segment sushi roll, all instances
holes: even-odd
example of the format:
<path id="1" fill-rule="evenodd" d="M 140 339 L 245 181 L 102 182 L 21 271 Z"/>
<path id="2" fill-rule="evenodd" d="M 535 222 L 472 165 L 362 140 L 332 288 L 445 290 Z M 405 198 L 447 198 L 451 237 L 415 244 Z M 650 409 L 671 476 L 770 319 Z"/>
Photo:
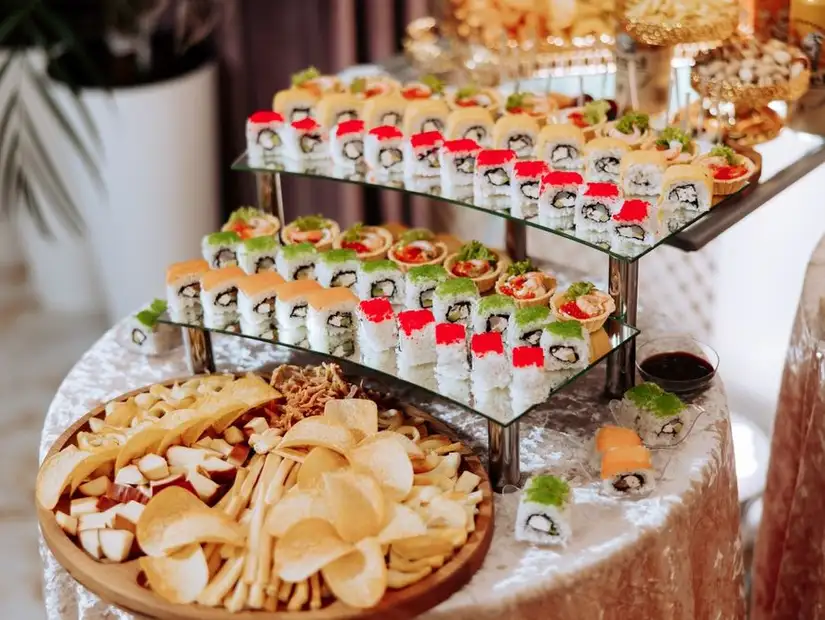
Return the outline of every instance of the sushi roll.
<path id="1" fill-rule="evenodd" d="M 384 298 L 375 298 L 362 301 L 358 304 L 356 311 L 358 322 L 358 339 L 364 354 L 377 353 L 393 350 L 397 343 L 397 330 L 395 313 L 388 299 Z"/>
<path id="2" fill-rule="evenodd" d="M 465 379 L 469 377 L 469 370 L 467 340 L 467 329 L 462 323 L 438 323 L 435 327 L 436 373 L 452 379 Z"/>
<path id="3" fill-rule="evenodd" d="M 437 322 L 461 323 L 467 327 L 471 326 L 473 309 L 479 298 L 478 288 L 470 278 L 451 278 L 437 285 L 433 297 L 433 312 Z"/>
<path id="4" fill-rule="evenodd" d="M 323 251 L 332 247 L 334 240 L 340 233 L 340 228 L 336 222 L 320 215 L 302 216 L 285 226 L 281 234 L 283 241 L 285 245 L 308 243 L 312 244 L 318 251 Z"/>
<path id="5" fill-rule="evenodd" d="M 403 172 L 403 133 L 394 126 L 386 125 L 371 129 L 365 139 L 365 160 L 368 167 L 375 173 L 379 175 L 386 175 Z"/>
<path id="6" fill-rule="evenodd" d="M 133 316 L 129 317 L 127 324 L 128 339 L 126 341 L 127 346 L 134 351 L 146 355 L 162 355 L 172 350 L 180 344 L 180 330 L 173 326 L 158 322 L 162 315 L 167 311 L 168 305 L 166 301 L 155 299 L 150 305 L 145 307 Z"/>
<path id="7" fill-rule="evenodd" d="M 629 389 L 624 395 L 621 405 L 625 412 L 628 412 L 637 431 L 646 446 L 669 446 L 680 442 L 686 435 L 689 429 L 690 421 L 690 412 L 686 404 L 677 396 L 661 389 L 658 385 L 651 383 L 643 383 Z"/>
<path id="8" fill-rule="evenodd" d="M 301 243 L 299 244 L 283 246 L 276 257 L 276 263 L 277 271 L 286 281 L 305 280 L 315 280 L 315 269 L 319 254 L 315 248 L 311 243 Z"/>
<path id="9" fill-rule="evenodd" d="M 470 139 L 457 139 L 444 142 L 439 152 L 439 162 L 442 185 L 446 187 L 455 187 L 472 186 L 476 164 L 476 158 L 481 148 L 477 143 Z"/>
<path id="10" fill-rule="evenodd" d="M 403 272 L 392 260 L 379 260 L 377 261 L 364 261 L 360 263 L 356 285 L 356 291 L 360 299 L 382 298 L 387 299 L 393 306 L 401 306 L 404 302 L 405 280 Z"/>
<path id="11" fill-rule="evenodd" d="M 532 407 L 545 401 L 549 394 L 549 386 L 545 372 L 545 351 L 540 347 L 528 347 L 523 346 L 512 349 L 512 373 L 511 394 L 514 410 L 518 413 L 522 413 Z"/>
<path id="12" fill-rule="evenodd" d="M 284 332 L 305 329 L 308 312 L 307 297 L 324 289 L 314 280 L 299 280 L 285 283 L 278 288 L 275 306 L 277 323 L 280 330 Z"/>
<path id="13" fill-rule="evenodd" d="M 494 126 L 492 141 L 494 149 L 512 150 L 520 158 L 532 157 L 538 139 L 539 129 L 538 121 L 527 115 L 507 115 L 498 119 Z"/>
<path id="14" fill-rule="evenodd" d="M 640 497 L 648 494 L 655 488 L 656 484 L 650 451 L 643 446 L 623 446 L 610 449 L 602 455 L 601 466 L 602 491 L 609 496 L 620 497 Z"/>
<path id="15" fill-rule="evenodd" d="M 474 204 L 481 207 L 500 208 L 508 209 L 509 205 L 510 186 L 513 169 L 517 156 L 513 150 L 481 150 L 477 156 L 473 183 L 474 197 Z"/>
<path id="16" fill-rule="evenodd" d="M 415 100 L 409 101 L 404 112 L 403 129 L 404 134 L 409 136 L 425 132 L 444 132 L 449 112 L 447 105 L 443 100 L 437 99 Z"/>
<path id="17" fill-rule="evenodd" d="M 246 336 L 253 338 L 276 341 L 279 340 L 280 336 L 276 319 L 270 319 L 263 322 L 248 322 L 245 317 L 241 315 L 239 325 L 240 333 Z"/>
<path id="18" fill-rule="evenodd" d="M 588 182 L 602 182 L 619 183 L 621 174 L 621 160 L 631 149 L 626 143 L 614 138 L 605 137 L 595 139 L 587 143 L 584 150 L 585 154 L 586 170 L 585 176 Z"/>
<path id="19" fill-rule="evenodd" d="M 648 246 L 655 244 L 658 231 L 658 220 L 657 209 L 650 203 L 641 199 L 624 200 L 620 210 L 612 216 L 610 229 L 613 245 Z"/>
<path id="20" fill-rule="evenodd" d="M 315 271 L 316 280 L 324 287 L 342 287 L 353 289 L 357 281 L 357 276 L 360 262 L 354 249 L 334 249 L 320 254 L 317 261 Z"/>
<path id="21" fill-rule="evenodd" d="M 559 320 L 546 325 L 540 339 L 540 346 L 545 352 L 545 368 L 552 371 L 559 370 L 571 370 L 587 368 L 590 362 L 590 334 L 578 321 L 567 321 Z"/>
<path id="22" fill-rule="evenodd" d="M 629 111 L 617 120 L 606 123 L 598 132 L 603 136 L 618 140 L 628 145 L 630 148 L 637 149 L 650 138 L 651 132 L 649 124 L 649 115 L 644 113 Z"/>
<path id="23" fill-rule="evenodd" d="M 358 120 L 350 120 L 337 124 L 330 135 L 330 150 L 333 163 L 340 168 L 348 170 L 355 170 L 364 160 L 364 121 Z"/>
<path id="24" fill-rule="evenodd" d="M 293 329 L 282 329 L 279 322 L 278 327 L 278 333 L 277 338 L 278 342 L 287 345 L 308 349 L 310 348 L 309 344 L 307 331 L 306 327 L 301 327 Z"/>
<path id="25" fill-rule="evenodd" d="M 329 154 L 329 147 L 327 135 L 319 123 L 312 118 L 304 118 L 285 126 L 282 132 L 284 156 L 298 162 L 304 162 L 312 160 L 325 159 Z"/>
<path id="26" fill-rule="evenodd" d="M 235 232 L 228 231 L 212 233 L 203 237 L 201 246 L 202 252 L 204 258 L 212 269 L 219 269 L 227 267 L 234 266 L 238 264 L 237 252 L 241 239 Z"/>
<path id="27" fill-rule="evenodd" d="M 520 498 L 516 519 L 515 536 L 517 540 L 542 545 L 566 545 L 572 535 L 572 529 L 570 511 L 571 497 L 570 486 L 563 480 L 552 475 L 542 474 L 531 477 L 525 486 Z"/>
<path id="28" fill-rule="evenodd" d="M 447 121 L 445 136 L 448 140 L 453 141 L 468 139 L 483 147 L 491 146 L 494 123 L 493 119 L 489 111 L 481 107 L 467 107 L 450 112 Z"/>
<path id="29" fill-rule="evenodd" d="M 403 123 L 405 111 L 408 101 L 398 94 L 387 94 L 373 97 L 365 101 L 362 111 L 362 117 L 368 130 L 383 126 L 392 126 L 400 129 Z"/>
<path id="30" fill-rule="evenodd" d="M 612 183 L 590 183 L 582 189 L 576 200 L 574 216 L 574 223 L 577 231 L 590 231 L 608 233 L 612 215 L 618 211 L 622 203 L 622 197 L 619 187 Z"/>
<path id="31" fill-rule="evenodd" d="M 200 298 L 200 280 L 202 275 L 209 271 L 209 264 L 204 260 L 192 260 L 173 264 L 168 267 L 166 277 L 166 287 L 168 311 L 171 319 L 176 322 L 190 324 L 198 324 L 202 319 L 203 313 Z"/>
<path id="32" fill-rule="evenodd" d="M 433 307 L 435 290 L 439 284 L 450 278 L 442 265 L 423 265 L 410 268 L 406 274 L 405 283 L 405 306 L 409 309 L 428 309 Z"/>
<path id="33" fill-rule="evenodd" d="M 515 162 L 511 182 L 510 190 L 511 198 L 511 215 L 527 220 L 534 219 L 538 214 L 538 202 L 540 194 L 542 179 L 549 171 L 547 164 L 537 160 Z"/>
<path id="34" fill-rule="evenodd" d="M 406 178 L 422 177 L 440 177 L 439 151 L 443 143 L 443 137 L 439 131 L 430 131 L 409 136 L 404 142 L 404 153 L 403 158 Z"/>
<path id="35" fill-rule="evenodd" d="M 472 327 L 475 333 L 494 332 L 501 332 L 507 342 L 507 331 L 511 318 L 516 310 L 515 300 L 511 297 L 499 294 L 494 294 L 479 299 L 473 309 Z"/>
<path id="36" fill-rule="evenodd" d="M 502 98 L 498 90 L 493 88 L 482 88 L 474 84 L 470 84 L 459 88 L 448 94 L 446 98 L 449 108 L 454 111 L 457 110 L 479 108 L 483 109 L 489 113 L 492 117 L 498 116 L 499 111 L 502 106 Z"/>
<path id="37" fill-rule="evenodd" d="M 675 165 L 668 168 L 662 181 L 662 191 L 659 206 L 669 212 L 683 209 L 692 212 L 704 213 L 711 208 L 713 193 L 713 177 L 708 169 L 699 165 Z"/>
<path id="38" fill-rule="evenodd" d="M 361 223 L 357 223 L 336 237 L 332 246 L 337 249 L 341 248 L 354 250 L 361 261 L 371 261 L 384 259 L 393 243 L 393 235 L 383 227 L 365 226 Z"/>
<path id="39" fill-rule="evenodd" d="M 279 287 L 285 283 L 284 279 L 278 274 L 274 272 L 266 272 L 254 275 L 249 275 L 240 281 L 238 288 L 238 310 L 242 320 L 249 324 L 275 322 L 277 291 Z"/>
<path id="40" fill-rule="evenodd" d="M 574 224 L 575 206 L 580 187 L 583 182 L 582 176 L 578 172 L 570 171 L 551 171 L 542 178 L 538 207 L 538 215 L 540 224 L 560 228 L 571 228 Z"/>
<path id="41" fill-rule="evenodd" d="M 279 245 L 275 237 L 265 236 L 263 237 L 255 237 L 244 240 L 238 246 L 237 255 L 238 265 L 249 275 L 265 272 L 272 272 L 276 270 L 277 257 Z"/>
<path id="42" fill-rule="evenodd" d="M 283 117 L 284 121 L 288 124 L 306 119 L 315 115 L 315 109 L 320 97 L 318 93 L 310 89 L 297 87 L 293 87 L 288 89 L 282 90 L 276 93 L 273 100 L 273 109 Z"/>
<path id="43" fill-rule="evenodd" d="M 206 272 L 201 277 L 201 301 L 204 312 L 204 325 L 212 329 L 235 332 L 239 331 L 238 292 L 241 282 L 248 276 L 237 266 L 232 266 Z"/>
<path id="44" fill-rule="evenodd" d="M 282 141 L 280 135 L 284 122 L 284 117 L 277 112 L 262 110 L 254 113 L 248 117 L 246 127 L 246 135 L 248 158 L 253 165 L 257 165 L 271 162 L 281 153 Z"/>
<path id="45" fill-rule="evenodd" d="M 487 332 L 480 334 L 475 334 L 471 337 L 470 350 L 472 358 L 471 377 L 474 392 L 485 391 L 497 388 L 505 388 L 510 384 L 511 372 L 505 352 L 504 341 L 501 334 L 497 332 Z"/>
<path id="46" fill-rule="evenodd" d="M 532 306 L 517 309 L 511 316 L 507 331 L 509 344 L 513 348 L 520 346 L 540 346 L 544 327 L 553 320 L 548 306 Z"/>
<path id="47" fill-rule="evenodd" d="M 310 348 L 316 351 L 333 355 L 339 357 L 350 357 L 356 352 L 356 330 L 355 311 L 358 304 L 358 300 L 354 293 L 346 288 L 321 289 L 307 296 L 308 309 L 307 318 L 307 331 Z"/>
<path id="48" fill-rule="evenodd" d="M 657 151 L 634 151 L 624 155 L 621 162 L 621 187 L 626 195 L 637 196 L 657 196 L 661 193 L 663 178 L 668 168 L 667 164 L 663 156 Z"/>
<path id="49" fill-rule="evenodd" d="M 566 171 L 581 171 L 584 167 L 584 150 L 586 139 L 583 130 L 571 124 L 549 124 L 541 129 L 536 146 L 535 157 L 548 163 L 553 170 Z"/>
<path id="50" fill-rule="evenodd" d="M 435 334 L 435 319 L 432 311 L 425 309 L 416 309 L 398 312 L 398 339 L 397 360 L 400 368 L 434 363 L 436 359 Z"/>
<path id="51" fill-rule="evenodd" d="M 360 113 L 364 102 L 351 93 L 344 92 L 342 93 L 331 93 L 323 96 L 315 107 L 315 118 L 321 126 L 324 131 L 330 132 L 335 126 L 346 122 L 360 119 Z"/>
<path id="52" fill-rule="evenodd" d="M 243 240 L 259 237 L 276 237 L 281 227 L 281 223 L 277 217 L 254 207 L 248 206 L 244 206 L 239 208 L 232 212 L 228 220 L 220 229 L 224 232 L 234 232 Z"/>
<path id="53" fill-rule="evenodd" d="M 602 456 L 608 451 L 619 447 L 642 446 L 642 441 L 638 434 L 633 429 L 614 425 L 606 425 L 599 428 L 596 432 L 594 437 L 591 464 L 595 470 L 600 469 Z"/>

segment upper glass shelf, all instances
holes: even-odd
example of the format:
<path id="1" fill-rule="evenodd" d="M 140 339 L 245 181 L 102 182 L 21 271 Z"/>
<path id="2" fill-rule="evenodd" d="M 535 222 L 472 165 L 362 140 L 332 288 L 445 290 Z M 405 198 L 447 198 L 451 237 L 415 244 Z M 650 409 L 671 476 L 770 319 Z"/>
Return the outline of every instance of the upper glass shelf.
<path id="1" fill-rule="evenodd" d="M 368 354 L 359 346 L 351 357 L 341 358 L 309 349 L 305 341 L 299 344 L 283 342 L 276 334 L 273 339 L 250 336 L 222 330 L 206 328 L 201 324 L 185 324 L 172 321 L 165 313 L 158 322 L 181 327 L 194 327 L 212 332 L 269 343 L 303 354 L 308 354 L 320 361 L 333 361 L 351 365 L 357 374 L 395 383 L 399 382 L 413 388 L 421 389 L 504 426 L 508 426 L 546 401 L 563 388 L 587 372 L 619 346 L 635 338 L 640 331 L 615 319 L 609 319 L 601 329 L 590 335 L 590 359 L 587 368 L 567 371 L 543 371 L 543 388 L 529 401 L 512 397 L 510 387 L 479 390 L 475 389 L 470 378 L 458 378 L 437 373 L 435 363 L 401 366 L 393 350 L 378 354 Z"/>

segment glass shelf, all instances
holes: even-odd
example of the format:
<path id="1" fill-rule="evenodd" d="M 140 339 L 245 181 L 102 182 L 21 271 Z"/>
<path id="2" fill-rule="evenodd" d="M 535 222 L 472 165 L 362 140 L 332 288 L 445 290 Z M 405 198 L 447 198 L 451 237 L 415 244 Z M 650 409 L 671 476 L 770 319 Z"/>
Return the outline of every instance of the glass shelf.
<path id="1" fill-rule="evenodd" d="M 418 388 L 506 427 L 545 402 L 564 387 L 586 373 L 620 345 L 631 341 L 639 334 L 638 330 L 615 319 L 609 319 L 603 328 L 591 335 L 591 360 L 587 368 L 574 371 L 544 371 L 547 379 L 545 397 L 521 410 L 516 410 L 517 404 L 513 402 L 509 388 L 474 392 L 470 379 L 461 380 L 450 377 L 443 378 L 435 372 L 435 364 L 430 364 L 401 368 L 397 366 L 394 352 L 390 351 L 378 356 L 367 356 L 356 351 L 355 355 L 348 358 L 341 358 L 311 350 L 305 347 L 274 340 L 204 327 L 200 324 L 184 324 L 172 321 L 165 313 L 158 322 L 179 327 L 204 329 L 211 332 L 268 343 L 303 354 L 310 354 L 319 361 L 334 361 L 353 368 L 353 374 L 369 376 L 379 381 L 383 380 L 400 381 L 412 388 Z"/>

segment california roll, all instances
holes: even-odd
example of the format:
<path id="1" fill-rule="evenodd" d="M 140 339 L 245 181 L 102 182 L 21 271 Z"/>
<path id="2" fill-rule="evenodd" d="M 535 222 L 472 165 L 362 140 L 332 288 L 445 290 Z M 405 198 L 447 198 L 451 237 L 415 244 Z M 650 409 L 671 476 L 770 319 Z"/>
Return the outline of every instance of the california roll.
<path id="1" fill-rule="evenodd" d="M 386 299 L 393 305 L 399 306 L 404 303 L 405 279 L 403 273 L 395 262 L 386 260 L 365 261 L 360 263 L 356 285 L 356 291 L 360 299 L 382 298 Z"/>

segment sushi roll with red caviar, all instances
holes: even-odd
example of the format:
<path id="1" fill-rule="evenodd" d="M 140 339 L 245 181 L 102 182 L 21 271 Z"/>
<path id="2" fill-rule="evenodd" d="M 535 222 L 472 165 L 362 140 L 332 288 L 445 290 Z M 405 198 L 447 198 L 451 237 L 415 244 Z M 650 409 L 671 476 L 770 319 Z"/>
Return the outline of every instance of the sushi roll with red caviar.
<path id="1" fill-rule="evenodd" d="M 438 177 L 440 173 L 439 151 L 444 141 L 440 131 L 431 131 L 415 134 L 408 137 L 404 142 L 404 160 L 405 176 L 409 178 L 422 177 Z"/>
<path id="2" fill-rule="evenodd" d="M 579 189 L 583 181 L 581 174 L 574 171 L 558 171 L 554 170 L 545 175 L 542 180 L 538 205 L 538 216 L 541 224 L 559 228 L 569 228 L 573 226 L 576 201 L 579 193 Z"/>
<path id="3" fill-rule="evenodd" d="M 487 332 L 480 334 L 473 334 L 470 347 L 472 358 L 472 366 L 471 377 L 474 391 L 485 391 L 497 388 L 505 388 L 510 384 L 511 370 L 505 352 L 504 342 L 501 332 Z"/>
<path id="4" fill-rule="evenodd" d="M 284 156 L 296 162 L 303 162 L 325 158 L 329 152 L 329 147 L 326 134 L 319 123 L 312 118 L 308 117 L 285 126 L 282 132 Z"/>
<path id="5" fill-rule="evenodd" d="M 450 377 L 454 379 L 466 379 L 469 375 L 469 370 L 467 340 L 467 328 L 462 323 L 438 323 L 435 328 L 436 348 L 436 372 L 446 377 Z"/>
<path id="6" fill-rule="evenodd" d="M 256 165 L 267 163 L 279 155 L 282 150 L 282 141 L 280 135 L 284 122 L 284 117 L 276 111 L 261 110 L 250 115 L 247 120 L 246 129 L 247 151 L 250 162 Z"/>
<path id="7" fill-rule="evenodd" d="M 647 201 L 640 199 L 633 199 L 624 201 L 619 211 L 612 215 L 610 226 L 610 231 L 612 238 L 612 244 L 618 245 L 643 246 L 649 246 L 655 243 L 658 230 L 658 223 L 657 208 Z"/>
<path id="8" fill-rule="evenodd" d="M 612 215 L 619 211 L 622 201 L 621 191 L 618 186 L 612 183 L 589 183 L 577 197 L 574 216 L 574 222 L 577 232 L 590 231 L 604 233 L 608 233 Z"/>
<path id="9" fill-rule="evenodd" d="M 398 343 L 397 356 L 398 366 L 402 368 L 434 363 L 436 359 L 435 334 L 435 318 L 432 311 L 428 309 L 404 310 L 398 314 Z"/>
<path id="10" fill-rule="evenodd" d="M 538 202 L 540 194 L 542 179 L 549 171 L 547 164 L 539 160 L 528 160 L 526 161 L 518 161 L 514 165 L 510 188 L 511 198 L 511 215 L 527 220 L 535 219 L 538 214 Z"/>
<path id="11" fill-rule="evenodd" d="M 545 372 L 545 351 L 540 347 L 520 346 L 512 349 L 512 376 L 511 393 L 513 400 L 513 408 L 518 413 L 525 411 L 531 407 L 544 401 L 549 393 L 549 386 Z"/>
<path id="12" fill-rule="evenodd" d="M 397 127 L 385 125 L 370 130 L 365 138 L 365 160 L 368 167 L 380 177 L 403 172 L 403 134 Z"/>
<path id="13" fill-rule="evenodd" d="M 364 161 L 364 141 L 365 123 L 361 120 L 349 120 L 340 123 L 335 127 L 330 136 L 330 152 L 333 163 L 342 169 L 353 170 Z"/>
<path id="14" fill-rule="evenodd" d="M 504 209 L 509 208 L 510 186 L 517 155 L 513 150 L 506 149 L 482 150 L 477 154 L 473 185 L 475 206 Z"/>
<path id="15" fill-rule="evenodd" d="M 396 316 L 389 299 L 381 297 L 361 301 L 356 310 L 356 314 L 358 321 L 358 339 L 362 350 L 366 353 L 379 353 L 392 350 L 397 345 L 397 337 Z"/>
<path id="16" fill-rule="evenodd" d="M 442 185 L 446 187 L 453 187 L 472 186 L 476 164 L 476 159 L 481 147 L 474 140 L 466 139 L 448 140 L 443 143 L 439 152 L 439 165 Z"/>

